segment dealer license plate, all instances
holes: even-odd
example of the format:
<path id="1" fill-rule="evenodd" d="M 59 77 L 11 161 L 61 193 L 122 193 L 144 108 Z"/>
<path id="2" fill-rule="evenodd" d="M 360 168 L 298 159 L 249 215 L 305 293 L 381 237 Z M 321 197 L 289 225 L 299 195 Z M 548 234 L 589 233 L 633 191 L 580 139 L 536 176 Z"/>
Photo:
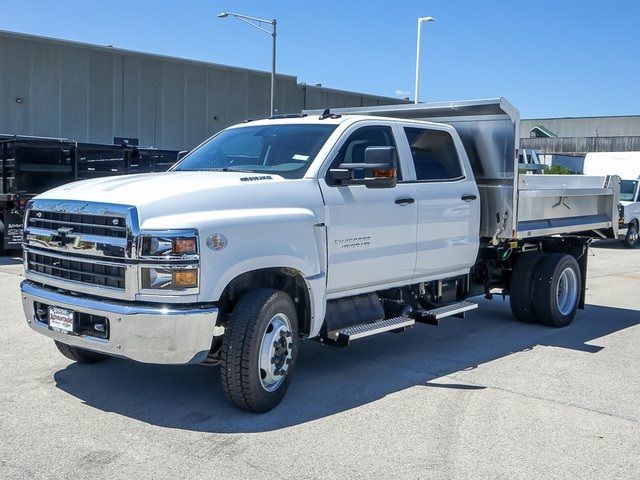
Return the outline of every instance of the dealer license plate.
<path id="1" fill-rule="evenodd" d="M 55 330 L 66 333 L 72 333 L 74 330 L 74 312 L 70 310 L 65 309 L 58 307 L 50 306 L 48 310 L 49 324 L 50 327 Z"/>

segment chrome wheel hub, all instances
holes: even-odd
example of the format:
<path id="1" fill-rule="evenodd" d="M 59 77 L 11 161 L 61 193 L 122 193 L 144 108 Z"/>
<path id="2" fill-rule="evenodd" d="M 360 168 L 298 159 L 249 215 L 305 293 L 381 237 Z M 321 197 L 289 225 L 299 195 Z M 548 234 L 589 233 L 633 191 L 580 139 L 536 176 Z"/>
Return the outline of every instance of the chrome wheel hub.
<path id="1" fill-rule="evenodd" d="M 579 287 L 576 272 L 571 268 L 567 267 L 562 271 L 557 285 L 556 300 L 559 311 L 564 315 L 569 315 L 572 311 L 577 301 Z"/>
<path id="2" fill-rule="evenodd" d="M 264 389 L 268 391 L 275 391 L 285 379 L 292 357 L 292 331 L 289 318 L 284 313 L 278 313 L 270 321 L 266 329 L 261 342 L 259 362 L 259 371 L 261 383 Z"/>

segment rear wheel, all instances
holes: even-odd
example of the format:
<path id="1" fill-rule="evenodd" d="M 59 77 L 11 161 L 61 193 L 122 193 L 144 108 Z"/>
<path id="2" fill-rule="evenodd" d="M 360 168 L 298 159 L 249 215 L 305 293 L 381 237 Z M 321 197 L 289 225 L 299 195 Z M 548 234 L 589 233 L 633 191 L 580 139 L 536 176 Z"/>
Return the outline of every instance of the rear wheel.
<path id="1" fill-rule="evenodd" d="M 226 396 L 238 407 L 244 410 L 255 412 L 265 412 L 275 407 L 283 398 L 288 387 L 297 357 L 298 333 L 296 309 L 292 300 L 285 292 L 273 289 L 259 289 L 245 294 L 234 308 L 226 326 L 221 355 L 221 381 Z"/>
<path id="2" fill-rule="evenodd" d="M 640 239 L 638 225 L 637 221 L 632 221 L 629 225 L 624 241 L 625 245 L 629 248 L 636 248 L 640 247 Z"/>
<path id="3" fill-rule="evenodd" d="M 537 320 L 533 304 L 533 281 L 535 269 L 538 264 L 544 255 L 537 251 L 522 254 L 515 264 L 512 274 L 509 287 L 510 304 L 512 312 L 516 319 L 528 323 L 536 323 Z"/>
<path id="4" fill-rule="evenodd" d="M 80 348 L 71 346 L 54 340 L 54 342 L 58 350 L 66 357 L 71 360 L 81 363 L 96 363 L 108 359 L 109 356 Z"/>
<path id="5" fill-rule="evenodd" d="M 533 285 L 533 294 L 534 308 L 538 321 L 544 324 L 555 327 L 563 327 L 569 325 L 575 317 L 581 293 L 581 274 L 577 262 L 573 256 L 560 253 L 553 253 L 543 257 L 536 269 Z"/>

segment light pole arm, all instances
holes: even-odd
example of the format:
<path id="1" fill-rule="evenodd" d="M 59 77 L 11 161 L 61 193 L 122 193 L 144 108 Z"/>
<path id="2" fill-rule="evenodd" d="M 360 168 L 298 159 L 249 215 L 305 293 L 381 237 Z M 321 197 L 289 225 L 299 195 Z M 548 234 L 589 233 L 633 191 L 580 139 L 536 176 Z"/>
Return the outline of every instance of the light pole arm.
<path id="1" fill-rule="evenodd" d="M 228 14 L 234 16 L 240 20 L 264 32 L 270 35 L 273 35 L 273 33 L 257 24 L 252 21 L 248 20 L 247 19 L 237 15 L 233 14 Z M 272 22 L 267 22 L 269 23 L 273 25 Z"/>
<path id="2" fill-rule="evenodd" d="M 275 115 L 275 92 L 276 70 L 276 47 L 277 27 L 277 23 L 276 19 L 270 20 L 229 12 L 223 12 L 218 15 L 218 17 L 223 18 L 230 16 L 234 17 L 268 34 L 272 37 L 272 58 L 271 81 L 270 92 L 271 90 L 270 108 L 271 116 Z M 272 30 L 270 31 L 262 26 L 262 24 L 266 24 L 271 25 Z"/>

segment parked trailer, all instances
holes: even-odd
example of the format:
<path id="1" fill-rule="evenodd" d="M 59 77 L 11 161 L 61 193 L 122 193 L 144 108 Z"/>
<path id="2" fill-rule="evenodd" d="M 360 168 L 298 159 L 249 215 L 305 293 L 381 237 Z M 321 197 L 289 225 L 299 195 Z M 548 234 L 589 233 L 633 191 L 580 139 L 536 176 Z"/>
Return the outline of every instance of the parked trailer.
<path id="1" fill-rule="evenodd" d="M 75 181 L 107 176 L 166 171 L 178 160 L 180 152 L 171 150 L 163 150 L 116 145 L 72 142 L 65 138 L 58 138 L 0 135 L 0 174 L 1 178 L 0 207 L 1 216 L 0 227 L 0 251 L 21 248 L 23 230 L 22 226 L 24 209 L 30 198 L 55 187 Z"/>

